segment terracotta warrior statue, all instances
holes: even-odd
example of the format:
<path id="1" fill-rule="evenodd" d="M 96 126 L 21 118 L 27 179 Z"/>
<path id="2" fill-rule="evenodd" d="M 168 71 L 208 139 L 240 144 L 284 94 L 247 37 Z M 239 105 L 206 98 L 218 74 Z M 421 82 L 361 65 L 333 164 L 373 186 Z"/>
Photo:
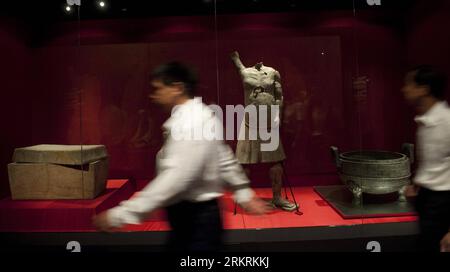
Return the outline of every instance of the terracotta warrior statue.
<path id="1" fill-rule="evenodd" d="M 239 137 L 236 150 L 236 156 L 238 160 L 243 166 L 248 176 L 250 175 L 250 170 L 249 166 L 253 164 L 267 163 L 270 167 L 269 174 L 272 183 L 273 197 L 272 204 L 284 210 L 291 211 L 295 210 L 298 206 L 281 197 L 281 192 L 283 173 L 282 161 L 286 158 L 281 141 L 279 143 L 276 149 L 272 151 L 265 151 L 261 150 L 261 145 L 264 141 L 260 137 L 258 129 L 252 129 L 258 133 L 255 141 L 249 137 L 249 131 L 253 122 L 249 122 L 248 114 L 246 113 L 241 125 L 240 134 L 245 133 L 245 137 Z M 268 109 L 267 128 L 271 130 L 271 124 L 281 124 L 280 120 L 280 116 L 281 109 L 278 111 L 276 119 L 272 121 L 270 110 L 270 105 L 277 105 L 281 108 L 283 102 L 282 91 L 279 72 L 272 67 L 264 66 L 262 62 L 258 62 L 253 66 L 249 67 L 245 67 L 241 61 L 238 52 L 235 51 L 231 53 L 231 58 L 241 77 L 243 83 L 245 98 L 245 106 L 251 105 L 255 105 L 258 113 L 258 106 L 262 105 L 266 105 Z M 259 119 L 257 123 L 255 124 L 260 125 Z"/>

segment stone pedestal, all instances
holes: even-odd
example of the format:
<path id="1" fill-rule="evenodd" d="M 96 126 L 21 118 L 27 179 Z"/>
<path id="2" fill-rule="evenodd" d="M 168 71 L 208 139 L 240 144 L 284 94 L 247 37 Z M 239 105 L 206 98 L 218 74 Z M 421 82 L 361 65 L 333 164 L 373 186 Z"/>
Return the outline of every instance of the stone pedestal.
<path id="1" fill-rule="evenodd" d="M 96 197 L 105 190 L 107 175 L 108 177 L 108 157 L 105 146 L 99 145 L 38 145 L 29 147 L 17 148 L 14 153 L 13 162 L 8 165 L 8 172 L 12 199 L 92 199 Z"/>

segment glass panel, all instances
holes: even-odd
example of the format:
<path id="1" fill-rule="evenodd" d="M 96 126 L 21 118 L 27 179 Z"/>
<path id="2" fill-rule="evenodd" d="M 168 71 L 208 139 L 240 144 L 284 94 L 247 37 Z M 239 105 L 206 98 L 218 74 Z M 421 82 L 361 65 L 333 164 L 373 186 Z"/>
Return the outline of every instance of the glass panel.
<path id="1" fill-rule="evenodd" d="M 199 77 L 197 93 L 207 105 L 216 104 L 222 109 L 227 140 L 251 179 L 251 184 L 259 196 L 275 205 L 275 211 L 263 217 L 250 216 L 237 207 L 228 192 L 221 200 L 225 229 L 229 231 L 228 249 L 241 249 L 256 243 L 281 242 L 269 235 L 251 235 L 253 231 L 269 232 L 275 229 L 290 230 L 294 238 L 286 243 L 300 250 L 330 250 L 386 251 L 414 249 L 417 233 L 417 219 L 411 199 L 402 200 L 402 190 L 414 177 L 417 161 L 404 143 L 415 144 L 417 109 L 406 102 L 402 89 L 406 73 L 417 65 L 428 64 L 448 75 L 450 43 L 445 32 L 450 13 L 448 1 L 423 1 L 345 0 L 341 1 L 251 0 L 233 1 L 207 0 L 159 3 L 155 9 L 150 2 L 118 1 L 82 1 L 80 8 L 75 1 L 43 2 L 29 4 L 25 10 L 22 3 L 6 3 L 0 14 L 0 69 L 4 102 L 0 113 L 4 126 L 1 136 L 1 164 L 10 166 L 0 171 L 0 205 L 15 205 L 23 199 L 58 198 L 57 205 L 79 205 L 82 198 L 101 210 L 114 206 L 145 186 L 156 174 L 156 155 L 163 143 L 162 124 L 171 114 L 150 101 L 150 72 L 161 64 L 176 60 L 194 67 Z M 233 116 L 236 106 L 256 105 L 255 110 L 263 110 L 262 105 L 279 105 L 280 115 L 269 116 L 272 133 L 267 141 L 275 144 L 275 150 L 262 152 L 263 142 L 238 139 L 239 134 L 268 126 Z M 0 225 L 0 231 L 38 231 L 47 230 L 64 232 L 94 230 L 89 218 L 75 219 L 68 213 L 54 226 L 47 225 L 50 221 L 25 224 Z M 13 157 L 15 149 L 42 144 L 72 145 L 70 160 Z M 129 231 L 170 230 L 162 213 L 155 212 L 142 225 L 125 227 Z M 60 174 L 55 191 L 30 186 L 45 179 L 37 174 L 53 167 Z M 21 213 L 14 209 L 5 210 L 20 222 Z M 109 194 L 115 196 L 107 206 L 101 201 Z M 232 230 L 242 231 L 247 239 L 241 240 Z M 43 155 L 55 148 L 46 146 Z M 256 113 L 256 122 L 265 114 Z M 258 138 L 264 134 L 256 130 Z M 311 247 L 310 241 L 319 241 Z"/>
<path id="2" fill-rule="evenodd" d="M 15 2 L 5 3 L 2 8 L 0 19 L 0 50 L 3 103 L 0 115 L 3 123 L 1 146 L 0 195 L 2 199 L 2 216 L 14 218 L 0 221 L 10 223 L 0 224 L 1 231 L 11 232 L 20 231 L 39 231 L 44 229 L 58 231 L 59 224 L 52 225 L 51 221 L 41 215 L 46 212 L 41 207 L 65 199 L 82 199 L 88 197 L 83 184 L 81 165 L 81 115 L 80 70 L 78 59 L 80 42 L 79 37 L 78 10 L 76 6 L 68 6 L 64 2 L 34 1 L 32 3 Z M 31 216 L 26 212 L 31 210 L 37 214 Z M 5 205 L 12 208 L 4 209 Z M 63 147 L 59 145 L 73 145 Z"/>
<path id="3" fill-rule="evenodd" d="M 363 197 L 364 225 L 362 235 L 367 238 L 367 242 L 374 241 L 378 243 L 382 251 L 403 251 L 418 250 L 416 240 L 418 233 L 417 217 L 415 217 L 414 198 L 404 198 L 403 194 L 404 186 L 409 184 L 414 177 L 416 167 L 420 165 L 417 159 L 417 148 L 410 154 L 407 143 L 415 144 L 416 124 L 413 117 L 418 114 L 416 106 L 422 102 L 409 103 L 402 92 L 407 72 L 419 65 L 431 65 L 434 69 L 448 75 L 450 70 L 446 55 L 449 55 L 450 42 L 439 33 L 444 33 L 449 19 L 450 7 L 446 1 L 369 1 L 356 1 L 356 29 L 357 64 L 358 92 L 361 98 L 358 102 L 361 122 L 361 147 L 366 150 L 382 150 L 390 153 L 374 153 L 370 156 L 385 163 L 365 172 L 373 177 L 364 181 L 363 186 L 367 192 Z"/>
<path id="4" fill-rule="evenodd" d="M 81 79 L 83 91 L 82 116 L 83 145 L 104 145 L 108 152 L 110 184 L 117 184 L 118 180 L 128 180 L 135 192 L 141 190 L 156 176 L 156 156 L 163 143 L 163 134 L 162 125 L 170 116 L 170 111 L 151 101 L 149 95 L 153 92 L 150 75 L 155 68 L 167 62 L 178 61 L 186 64 L 195 69 L 199 77 L 199 83 L 195 94 L 202 97 L 204 103 L 211 103 L 217 100 L 217 73 L 215 49 L 214 15 L 213 2 L 203 1 L 192 1 L 159 3 L 156 9 L 153 2 L 131 1 L 105 1 L 105 6 L 87 5 L 82 7 L 81 30 L 81 46 L 79 60 L 82 67 Z M 165 215 L 155 210 L 146 221 L 139 225 L 125 227 L 131 231 L 143 231 L 150 230 L 169 231 L 169 226 Z M 119 196 L 121 200 L 129 198 L 129 194 Z"/>
<path id="5" fill-rule="evenodd" d="M 281 83 L 283 99 L 280 133 L 282 147 L 273 152 L 261 153 L 258 141 L 229 141 L 235 148 L 238 158 L 249 171 L 252 184 L 263 197 L 270 200 L 279 196 L 276 184 L 279 179 L 283 179 L 282 199 L 299 203 L 302 215 L 277 210 L 275 215 L 262 224 L 267 228 L 279 228 L 296 227 L 299 232 L 312 227 L 320 233 L 319 237 L 304 235 L 304 240 L 325 240 L 334 235 L 338 241 L 360 238 L 361 216 L 353 216 L 361 207 L 352 205 L 352 195 L 339 179 L 336 162 L 330 155 L 330 146 L 336 146 L 340 152 L 360 149 L 361 143 L 360 114 L 357 108 L 352 83 L 357 67 L 355 44 L 353 1 L 247 1 L 236 3 L 228 1 L 218 1 L 217 18 L 218 33 L 219 103 L 223 108 L 227 105 L 276 104 L 279 98 L 277 84 Z M 261 228 L 261 220 L 244 215 L 247 229 Z M 251 125 L 249 120 L 242 128 L 251 132 Z M 229 56 L 235 50 L 244 67 L 240 67 L 236 54 Z M 352 232 L 346 232 L 348 225 L 352 225 Z M 346 250 L 337 245 L 333 250 Z M 242 13 L 234 13 L 238 5 Z M 236 119 L 238 129 L 242 122 Z"/>

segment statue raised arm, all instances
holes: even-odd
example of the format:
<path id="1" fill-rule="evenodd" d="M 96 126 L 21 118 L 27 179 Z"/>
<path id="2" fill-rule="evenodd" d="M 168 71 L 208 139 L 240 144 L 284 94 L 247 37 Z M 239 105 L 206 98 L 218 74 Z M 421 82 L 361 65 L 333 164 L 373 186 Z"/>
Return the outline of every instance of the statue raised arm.
<path id="1" fill-rule="evenodd" d="M 231 58 L 235 66 L 241 74 L 246 67 L 245 67 L 240 59 L 239 53 L 237 51 L 233 51 L 230 55 Z"/>

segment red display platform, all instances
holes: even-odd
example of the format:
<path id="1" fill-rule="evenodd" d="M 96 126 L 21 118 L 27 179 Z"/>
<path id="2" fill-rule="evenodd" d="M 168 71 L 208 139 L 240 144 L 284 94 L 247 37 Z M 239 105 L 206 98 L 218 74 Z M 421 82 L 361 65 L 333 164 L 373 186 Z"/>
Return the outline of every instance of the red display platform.
<path id="1" fill-rule="evenodd" d="M 90 232 L 95 231 L 91 224 L 91 219 L 94 214 L 117 205 L 121 201 L 132 196 L 134 187 L 128 180 L 108 180 L 108 190 L 101 196 L 95 200 L 71 201 L 15 201 L 8 199 L 0 200 L 0 231 L 5 232 Z M 235 230 L 240 229 L 265 229 L 340 226 L 385 223 L 408 222 L 417 220 L 417 216 L 403 216 L 361 219 L 344 219 L 324 200 L 314 191 L 313 187 L 298 187 L 293 189 L 295 196 L 300 205 L 303 215 L 279 210 L 275 210 L 265 216 L 255 216 L 246 214 L 238 207 L 236 216 L 233 214 L 234 208 L 234 203 L 230 194 L 226 193 L 220 200 L 225 229 Z M 132 225 L 124 227 L 123 232 L 136 231 L 166 231 L 170 229 L 162 209 L 153 213 L 146 221 L 139 225 Z M 273 193 L 270 188 L 254 189 L 260 198 L 269 199 Z M 136 186 L 139 190 L 145 185 L 145 181 L 138 181 Z"/>
<path id="2" fill-rule="evenodd" d="M 108 180 L 106 191 L 95 199 L 91 200 L 13 200 L 10 198 L 0 200 L 0 232 L 58 232 L 62 231 L 67 232 L 94 231 L 91 223 L 93 215 L 97 213 L 117 205 L 121 201 L 130 197 L 134 192 L 134 187 L 130 181 L 126 179 L 119 179 L 115 180 Z"/>

